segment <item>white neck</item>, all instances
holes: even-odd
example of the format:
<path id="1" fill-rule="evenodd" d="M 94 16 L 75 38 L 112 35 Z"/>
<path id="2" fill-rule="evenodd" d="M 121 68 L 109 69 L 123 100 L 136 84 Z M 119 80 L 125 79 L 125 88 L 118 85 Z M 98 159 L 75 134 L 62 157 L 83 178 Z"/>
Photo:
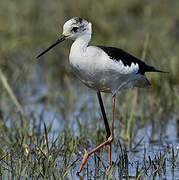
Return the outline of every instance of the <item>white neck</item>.
<path id="1" fill-rule="evenodd" d="M 74 49 L 76 49 L 77 50 L 78 48 L 78 52 L 80 50 L 85 51 L 87 47 L 89 42 L 91 39 L 91 34 L 87 34 L 83 35 L 77 38 L 72 45 L 71 50 Z"/>
<path id="2" fill-rule="evenodd" d="M 73 44 L 72 44 L 71 48 L 71 52 L 75 53 L 74 52 L 74 51 L 83 52 L 85 52 L 89 42 L 91 39 L 92 30 L 92 26 L 91 23 L 88 23 L 87 30 L 85 33 L 77 37 Z"/>

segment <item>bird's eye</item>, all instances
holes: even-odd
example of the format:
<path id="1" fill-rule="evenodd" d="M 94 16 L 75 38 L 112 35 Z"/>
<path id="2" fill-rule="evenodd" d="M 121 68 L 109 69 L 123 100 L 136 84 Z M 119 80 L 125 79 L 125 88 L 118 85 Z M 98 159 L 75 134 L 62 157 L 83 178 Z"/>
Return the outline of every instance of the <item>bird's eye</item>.
<path id="1" fill-rule="evenodd" d="M 72 30 L 73 32 L 77 32 L 78 28 L 79 27 L 73 27 Z"/>

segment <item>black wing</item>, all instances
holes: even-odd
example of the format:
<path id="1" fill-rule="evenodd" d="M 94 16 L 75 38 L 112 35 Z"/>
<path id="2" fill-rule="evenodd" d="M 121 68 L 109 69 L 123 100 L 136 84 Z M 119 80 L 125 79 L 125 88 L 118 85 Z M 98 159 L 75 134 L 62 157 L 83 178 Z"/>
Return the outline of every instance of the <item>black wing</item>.
<path id="1" fill-rule="evenodd" d="M 137 64 L 138 64 L 139 68 L 138 72 L 136 73 L 144 74 L 146 72 L 164 72 L 156 69 L 152 66 L 150 66 L 146 64 L 142 61 L 134 56 L 133 56 L 130 54 L 119 48 L 111 47 L 101 46 L 97 46 L 97 47 L 102 49 L 105 53 L 107 53 L 110 58 L 116 61 L 122 60 L 121 61 L 123 62 L 124 66 L 131 66 L 132 63 Z"/>

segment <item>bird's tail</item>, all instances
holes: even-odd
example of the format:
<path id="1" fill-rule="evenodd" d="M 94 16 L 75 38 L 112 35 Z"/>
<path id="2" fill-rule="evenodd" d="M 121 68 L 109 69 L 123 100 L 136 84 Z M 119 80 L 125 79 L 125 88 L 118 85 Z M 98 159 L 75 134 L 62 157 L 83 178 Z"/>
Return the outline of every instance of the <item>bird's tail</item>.
<path id="1" fill-rule="evenodd" d="M 155 68 L 155 67 L 147 65 L 145 68 L 145 72 L 157 72 L 164 73 L 168 73 L 170 72 L 163 71 L 156 69 Z"/>

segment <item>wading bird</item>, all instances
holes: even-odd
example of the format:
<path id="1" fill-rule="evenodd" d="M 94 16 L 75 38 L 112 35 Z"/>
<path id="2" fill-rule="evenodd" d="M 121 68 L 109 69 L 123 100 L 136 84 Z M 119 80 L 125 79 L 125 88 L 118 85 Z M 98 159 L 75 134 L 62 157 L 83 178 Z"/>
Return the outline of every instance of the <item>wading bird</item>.
<path id="1" fill-rule="evenodd" d="M 106 141 L 90 151 L 85 153 L 82 160 L 80 167 L 77 173 L 79 175 L 89 156 L 107 144 L 108 152 L 108 158 L 109 168 L 111 165 L 111 143 L 114 137 L 114 124 L 115 102 L 115 97 L 117 92 L 123 89 L 128 89 L 134 87 L 140 87 L 142 88 L 150 86 L 150 83 L 145 76 L 145 72 L 164 72 L 154 68 L 154 67 L 146 64 L 142 61 L 121 49 L 113 47 L 99 46 L 88 46 L 89 41 L 91 40 L 92 28 L 92 24 L 84 19 L 78 17 L 74 17 L 66 22 L 63 26 L 63 32 L 61 36 L 57 41 L 44 51 L 36 57 L 38 58 L 44 54 L 52 48 L 66 39 L 70 39 L 74 40 L 70 51 L 69 60 L 72 70 L 79 80 L 83 82 L 87 86 L 95 90 L 96 91 L 104 121 L 105 127 L 107 133 L 107 137 Z M 112 122 L 111 131 L 107 119 L 102 99 L 100 92 L 112 93 Z"/>

